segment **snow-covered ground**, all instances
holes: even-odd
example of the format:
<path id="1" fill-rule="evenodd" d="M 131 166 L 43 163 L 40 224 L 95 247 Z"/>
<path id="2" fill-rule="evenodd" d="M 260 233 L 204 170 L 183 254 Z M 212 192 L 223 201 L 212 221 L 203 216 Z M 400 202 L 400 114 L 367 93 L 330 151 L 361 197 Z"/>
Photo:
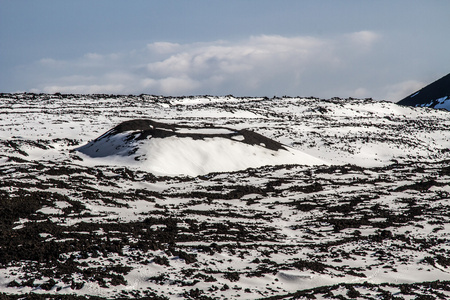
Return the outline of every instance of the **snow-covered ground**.
<path id="1" fill-rule="evenodd" d="M 356 298 L 377 299 L 394 295 L 413 300 L 420 295 L 450 298 L 449 222 L 450 200 L 450 113 L 442 110 L 398 106 L 392 103 L 353 99 L 197 97 L 121 96 L 102 96 L 8 94 L 0 96 L 0 210 L 2 220 L 0 238 L 0 291 L 14 296 L 28 293 L 92 295 L 109 298 L 150 296 L 156 299 L 251 299 L 277 296 L 271 299 L 309 298 Z M 79 152 L 123 121 L 149 119 L 178 127 L 168 137 L 129 141 L 127 133 L 117 134 L 97 145 L 93 152 Z M 243 144 L 240 130 L 249 130 L 287 146 L 282 160 L 265 145 Z M 184 136 L 189 134 L 213 136 L 196 139 Z M 130 146 L 139 148 L 129 156 Z M 214 135 L 233 135 L 226 139 Z"/>

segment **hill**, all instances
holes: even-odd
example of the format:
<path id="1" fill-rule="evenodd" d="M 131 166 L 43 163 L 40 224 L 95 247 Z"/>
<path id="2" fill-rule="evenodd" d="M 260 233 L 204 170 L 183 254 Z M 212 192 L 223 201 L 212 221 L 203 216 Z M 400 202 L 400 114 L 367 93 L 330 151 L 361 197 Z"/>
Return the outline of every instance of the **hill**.
<path id="1" fill-rule="evenodd" d="M 428 85 L 416 92 L 415 92 L 396 103 L 400 105 L 415 106 L 437 108 L 442 108 L 450 111 L 450 73 L 445 76 Z"/>
<path id="2" fill-rule="evenodd" d="M 146 119 L 137 119 L 123 122 L 93 141 L 76 150 L 95 159 L 91 161 L 98 164 L 98 158 L 103 158 L 108 161 L 113 160 L 115 164 L 121 163 L 125 166 L 135 166 L 154 174 L 171 175 L 188 175 L 195 176 L 215 172 L 228 172 L 270 165 L 290 164 L 313 165 L 328 164 L 324 161 L 270 139 L 259 134 L 245 129 L 237 130 L 225 127 L 205 126 L 192 126 L 162 123 Z"/>

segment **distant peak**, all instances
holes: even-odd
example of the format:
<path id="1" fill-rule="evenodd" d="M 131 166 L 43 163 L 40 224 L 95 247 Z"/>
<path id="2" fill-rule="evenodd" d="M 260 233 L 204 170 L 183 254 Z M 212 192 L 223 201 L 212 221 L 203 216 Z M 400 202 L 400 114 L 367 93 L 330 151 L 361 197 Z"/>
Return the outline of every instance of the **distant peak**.
<path id="1" fill-rule="evenodd" d="M 450 105 L 442 102 L 450 100 L 450 73 L 443 77 L 433 82 L 419 90 L 406 97 L 398 102 L 397 104 L 408 106 L 422 106 L 434 108 L 444 108 L 449 109 Z"/>

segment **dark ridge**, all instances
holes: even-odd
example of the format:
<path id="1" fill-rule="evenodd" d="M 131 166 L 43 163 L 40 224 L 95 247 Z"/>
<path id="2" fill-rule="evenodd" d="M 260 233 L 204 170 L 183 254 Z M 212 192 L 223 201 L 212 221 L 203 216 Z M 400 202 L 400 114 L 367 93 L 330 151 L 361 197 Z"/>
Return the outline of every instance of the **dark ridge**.
<path id="1" fill-rule="evenodd" d="M 212 138 L 217 137 L 231 139 L 237 142 L 241 142 L 251 145 L 258 145 L 274 151 L 287 148 L 283 144 L 261 135 L 246 129 L 238 130 L 226 127 L 206 126 L 192 126 L 157 122 L 149 119 L 136 119 L 127 121 L 121 123 L 93 141 L 98 141 L 106 137 L 125 132 L 141 133 L 137 138 L 134 134 L 130 134 L 130 139 L 141 140 L 149 138 L 164 138 L 174 136 L 182 138 L 191 138 L 195 140 L 201 140 L 205 138 Z M 231 133 L 215 133 L 183 132 L 178 132 L 177 129 L 220 129 L 229 130 Z M 237 136 L 243 136 L 242 140 L 232 139 Z"/>
<path id="2" fill-rule="evenodd" d="M 413 93 L 396 103 L 400 105 L 411 106 L 419 106 L 423 104 L 428 104 L 432 102 L 429 107 L 433 107 L 438 104 L 436 100 L 446 96 L 450 97 L 450 73 L 445 76 L 437 80 L 414 93 Z"/>
<path id="3" fill-rule="evenodd" d="M 145 131 L 150 129 L 151 127 L 156 128 L 160 128 L 172 130 L 174 131 L 175 130 L 177 126 L 173 125 L 175 124 L 170 124 L 162 123 L 147 119 L 137 119 L 133 120 L 125 121 L 114 127 L 112 131 L 114 134 L 123 132 L 128 131 Z"/>
<path id="4" fill-rule="evenodd" d="M 280 149 L 286 149 L 282 144 L 276 141 L 263 136 L 257 133 L 245 129 L 237 131 L 239 134 L 244 136 L 244 138 L 243 142 L 252 145 L 259 145 L 264 144 L 264 147 L 269 149 L 272 150 L 277 151 Z"/>

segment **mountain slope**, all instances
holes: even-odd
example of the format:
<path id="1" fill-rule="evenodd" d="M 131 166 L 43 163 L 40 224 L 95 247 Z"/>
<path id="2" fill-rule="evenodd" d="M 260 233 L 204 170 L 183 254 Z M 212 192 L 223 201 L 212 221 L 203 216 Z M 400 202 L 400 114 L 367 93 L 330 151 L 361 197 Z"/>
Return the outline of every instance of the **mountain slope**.
<path id="1" fill-rule="evenodd" d="M 400 104 L 398 105 L 416 106 L 436 108 L 442 108 L 446 109 L 450 111 L 450 73 L 445 76 L 428 85 L 416 92 L 415 92 L 396 103 Z"/>

